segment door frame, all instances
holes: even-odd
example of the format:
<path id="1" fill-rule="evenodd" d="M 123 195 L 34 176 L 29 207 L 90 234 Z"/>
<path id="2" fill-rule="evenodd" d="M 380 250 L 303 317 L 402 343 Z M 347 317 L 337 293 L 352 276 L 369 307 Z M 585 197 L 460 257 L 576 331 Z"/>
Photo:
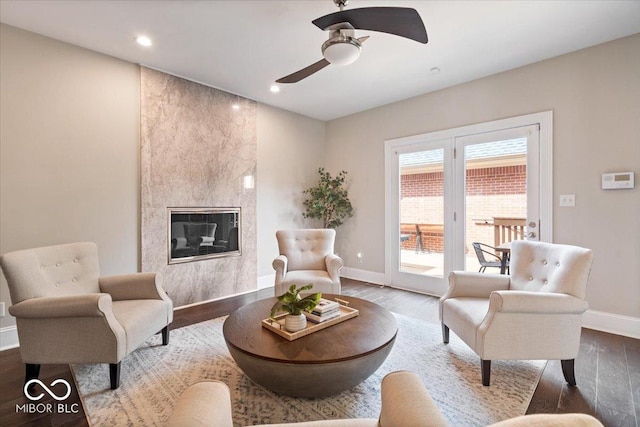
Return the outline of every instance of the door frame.
<path id="1" fill-rule="evenodd" d="M 539 150 L 540 164 L 539 182 L 540 200 L 540 221 L 539 225 L 540 241 L 553 242 L 553 110 L 508 118 L 394 139 L 386 140 L 384 144 L 385 170 L 385 285 L 393 287 L 402 288 L 402 283 L 393 283 L 394 269 L 399 269 L 398 243 L 400 239 L 399 222 L 399 205 L 398 201 L 399 185 L 397 160 L 399 151 L 405 151 L 408 146 L 444 140 L 454 140 L 460 137 L 518 127 L 533 125 L 538 125 L 540 142 Z M 448 194 L 445 189 L 444 201 L 445 215 L 454 215 L 456 207 L 452 194 Z M 456 241 L 456 227 L 447 227 L 445 222 L 445 244 Z M 430 292 L 423 292 L 440 297 L 446 290 L 446 277 L 443 278 L 443 284 Z M 445 264 L 445 276 L 448 274 Z"/>

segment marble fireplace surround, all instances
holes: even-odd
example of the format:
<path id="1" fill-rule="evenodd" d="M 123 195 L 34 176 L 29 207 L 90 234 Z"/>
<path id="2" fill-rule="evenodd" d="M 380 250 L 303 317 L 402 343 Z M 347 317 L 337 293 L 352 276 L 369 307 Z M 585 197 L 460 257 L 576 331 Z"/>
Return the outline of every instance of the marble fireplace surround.
<path id="1" fill-rule="evenodd" d="M 164 278 L 163 286 L 177 307 L 218 298 L 255 289 L 257 281 L 256 195 L 254 188 L 244 188 L 245 177 L 255 177 L 257 158 L 257 102 L 147 68 L 141 66 L 141 251 L 142 271 L 160 272 Z M 195 208 L 236 206 L 242 209 L 241 256 L 208 259 L 168 265 L 167 249 L 170 238 L 167 225 L 168 208 L 178 206 Z M 240 109 L 231 109 L 233 103 L 239 103 Z"/>

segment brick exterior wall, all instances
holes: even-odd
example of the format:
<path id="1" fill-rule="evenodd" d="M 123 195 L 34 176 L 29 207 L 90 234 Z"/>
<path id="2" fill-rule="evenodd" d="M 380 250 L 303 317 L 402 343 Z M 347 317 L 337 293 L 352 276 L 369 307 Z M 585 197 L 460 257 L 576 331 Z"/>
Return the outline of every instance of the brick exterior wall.
<path id="1" fill-rule="evenodd" d="M 477 241 L 494 246 L 494 226 L 489 221 L 494 217 L 526 217 L 526 165 L 505 166 L 466 170 L 466 252 L 472 251 L 471 242 Z M 444 224 L 443 201 L 443 179 L 442 172 L 429 172 L 401 176 L 401 190 L 400 215 L 402 224 Z M 443 235 L 436 233 L 422 234 L 423 249 L 434 252 L 443 252 Z M 402 249 L 416 249 L 416 233 L 412 231 L 408 240 L 402 241 Z"/>

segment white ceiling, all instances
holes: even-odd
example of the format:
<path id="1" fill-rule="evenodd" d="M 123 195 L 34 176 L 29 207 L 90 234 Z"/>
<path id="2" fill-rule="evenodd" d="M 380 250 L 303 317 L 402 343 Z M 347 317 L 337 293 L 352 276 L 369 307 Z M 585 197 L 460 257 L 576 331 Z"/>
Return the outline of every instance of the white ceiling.
<path id="1" fill-rule="evenodd" d="M 275 80 L 322 59 L 320 47 L 328 35 L 310 23 L 313 19 L 338 10 L 331 0 L 236 1 L 103 1 L 55 0 L 31 1 L 1 0 L 0 20 L 5 23 L 202 83 L 268 104 L 323 120 L 328 120 L 465 82 L 640 32 L 640 0 L 600 0 L 440 1 L 350 0 L 348 8 L 375 6 L 398 6 L 415 8 L 423 19 L 430 40 L 426 45 L 392 35 L 358 30 L 356 36 L 370 35 L 357 62 L 345 67 L 330 66 L 297 84 L 281 85 L 281 93 L 273 94 L 268 89 Z M 149 35 L 155 45 L 143 49 L 133 41 L 139 34 Z M 434 66 L 442 70 L 438 75 L 429 72 Z"/>

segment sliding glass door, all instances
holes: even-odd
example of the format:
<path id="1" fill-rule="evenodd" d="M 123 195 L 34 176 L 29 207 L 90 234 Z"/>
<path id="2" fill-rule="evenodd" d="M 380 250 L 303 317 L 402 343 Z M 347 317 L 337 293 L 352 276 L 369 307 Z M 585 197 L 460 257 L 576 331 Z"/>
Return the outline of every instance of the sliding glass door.
<path id="1" fill-rule="evenodd" d="M 551 240 L 550 226 L 543 231 L 540 226 L 544 211 L 550 224 L 550 166 L 546 166 L 547 175 L 541 180 L 540 165 L 540 123 L 511 126 L 515 123 L 502 121 L 486 127 L 475 126 L 387 141 L 385 149 L 386 197 L 386 242 L 385 283 L 391 286 L 439 296 L 446 292 L 448 272 L 455 270 L 500 272 L 500 260 L 509 242 L 520 239 Z M 550 155 L 550 147 L 546 147 L 545 163 Z"/>

